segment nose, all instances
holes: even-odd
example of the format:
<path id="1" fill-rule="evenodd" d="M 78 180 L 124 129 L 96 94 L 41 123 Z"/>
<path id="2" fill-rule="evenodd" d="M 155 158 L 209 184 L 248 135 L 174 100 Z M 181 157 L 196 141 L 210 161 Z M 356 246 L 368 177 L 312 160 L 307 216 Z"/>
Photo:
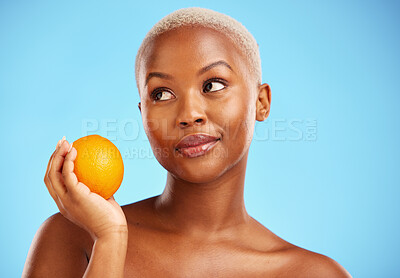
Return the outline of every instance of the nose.
<path id="1" fill-rule="evenodd" d="M 197 92 L 190 92 L 186 95 L 181 97 L 180 101 L 181 101 L 178 114 L 176 120 L 177 127 L 184 128 L 196 125 L 204 125 L 207 121 L 207 117 L 206 117 L 201 98 L 202 96 Z"/>

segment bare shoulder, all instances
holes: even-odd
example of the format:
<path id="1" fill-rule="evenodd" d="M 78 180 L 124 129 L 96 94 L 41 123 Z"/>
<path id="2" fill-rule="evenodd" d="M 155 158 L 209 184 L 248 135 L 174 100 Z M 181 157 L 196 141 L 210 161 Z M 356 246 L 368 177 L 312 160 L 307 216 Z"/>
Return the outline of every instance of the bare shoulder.
<path id="1" fill-rule="evenodd" d="M 153 215 L 154 211 L 153 210 L 154 202 L 157 196 L 156 196 L 148 198 L 133 203 L 122 206 L 121 207 L 125 215 L 129 228 L 133 228 L 140 224 L 141 225 L 147 225 L 145 224 L 152 225 L 149 223 L 151 223 L 153 219 Z"/>
<path id="2" fill-rule="evenodd" d="M 71 222 L 59 213 L 57 213 L 45 220 L 38 230 L 34 238 L 30 247 L 23 272 L 22 277 L 70 277 L 74 276 L 78 277 L 83 275 L 88 263 L 88 250 L 91 250 L 92 241 L 88 233 Z"/>
<path id="3" fill-rule="evenodd" d="M 281 238 L 257 221 L 253 220 L 253 233 L 252 240 L 255 241 L 257 247 L 263 246 L 266 263 L 261 271 L 272 277 L 305 277 L 309 278 L 318 277 L 331 278 L 351 277 L 351 275 L 337 262 L 327 256 L 314 252 L 305 249 L 290 243 Z"/>
<path id="4" fill-rule="evenodd" d="M 337 262 L 331 258 L 327 256 L 304 249 L 297 246 L 293 246 L 287 250 L 287 256 L 289 257 L 287 269 L 286 273 L 288 274 L 288 277 L 300 277 L 315 278 L 319 277 L 334 278 L 345 278 L 352 277 L 346 270 L 346 269 Z"/>

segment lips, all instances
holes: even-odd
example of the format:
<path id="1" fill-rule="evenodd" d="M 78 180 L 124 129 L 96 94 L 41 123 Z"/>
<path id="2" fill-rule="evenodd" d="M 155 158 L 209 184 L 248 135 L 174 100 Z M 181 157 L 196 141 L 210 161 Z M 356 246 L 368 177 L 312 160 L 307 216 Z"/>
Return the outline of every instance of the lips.
<path id="1" fill-rule="evenodd" d="M 218 140 L 220 138 L 203 133 L 195 133 L 197 134 L 192 134 L 185 136 L 177 143 L 176 147 L 177 149 L 184 148 L 192 147 L 200 145 L 214 141 Z"/>
<path id="2" fill-rule="evenodd" d="M 188 157 L 195 157 L 203 155 L 208 151 L 215 145 L 217 144 L 220 138 L 208 134 L 202 133 L 197 133 L 195 134 L 187 135 L 180 140 L 175 147 L 176 150 L 182 154 Z"/>

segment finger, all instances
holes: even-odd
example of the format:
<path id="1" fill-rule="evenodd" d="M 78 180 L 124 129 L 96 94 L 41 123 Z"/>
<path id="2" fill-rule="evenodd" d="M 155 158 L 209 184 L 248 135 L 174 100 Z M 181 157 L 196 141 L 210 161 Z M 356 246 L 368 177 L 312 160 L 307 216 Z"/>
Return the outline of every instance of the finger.
<path id="1" fill-rule="evenodd" d="M 66 187 L 65 187 L 62 175 L 62 169 L 65 158 L 66 155 L 68 151 L 69 144 L 66 140 L 61 143 L 59 148 L 56 152 L 51 163 L 49 171 L 49 178 L 53 187 L 54 190 L 58 196 L 58 197 L 63 198 L 65 194 L 67 191 Z"/>
<path id="2" fill-rule="evenodd" d="M 58 149 L 62 140 L 63 139 L 59 140 L 56 146 L 55 150 L 50 157 L 50 158 L 48 162 L 45 175 L 45 179 L 48 178 L 48 175 L 51 163 L 54 156 L 54 155 Z"/>
<path id="3" fill-rule="evenodd" d="M 46 184 L 48 190 L 50 194 L 57 206 L 61 214 L 65 215 L 65 211 L 64 206 L 60 199 L 53 189 L 50 181 L 50 185 Z"/>
<path id="4" fill-rule="evenodd" d="M 74 172 L 74 162 L 76 158 L 77 154 L 77 150 L 71 146 L 70 150 L 66 155 L 62 171 L 62 175 L 64 180 L 64 183 L 67 189 L 69 195 L 70 195 L 77 200 L 84 195 L 89 195 L 91 192 L 89 188 L 84 184 L 78 181 L 76 174 Z"/>
<path id="5" fill-rule="evenodd" d="M 119 206 L 119 205 L 115 200 L 114 195 L 111 196 L 111 197 L 107 199 L 108 202 L 115 206 L 115 205 Z"/>
<path id="6" fill-rule="evenodd" d="M 52 155 L 49 161 L 47 168 L 46 175 L 44 175 L 48 177 L 52 163 L 55 153 L 56 154 L 60 147 L 63 143 L 64 140 L 65 142 L 65 136 L 63 136 L 61 140 L 59 140 L 56 146 L 55 150 Z"/>
<path id="7" fill-rule="evenodd" d="M 59 210 L 63 215 L 64 213 L 64 207 L 60 199 L 56 193 L 52 185 L 50 178 L 47 175 L 45 178 L 45 184 L 48 191 L 51 196 L 55 202 Z"/>
<path id="8" fill-rule="evenodd" d="M 55 192 L 51 184 L 51 182 L 49 178 L 49 170 L 51 167 L 52 161 L 56 152 L 59 147 L 62 140 L 63 139 L 59 140 L 56 146 L 56 147 L 55 151 L 52 154 L 47 165 L 46 172 L 44 178 L 44 182 L 52 198 L 57 202 L 59 201 L 58 197 Z"/>
<path id="9" fill-rule="evenodd" d="M 61 144 L 65 139 L 65 135 L 61 140 L 59 140 L 56 146 L 55 150 L 52 154 L 49 160 L 46 171 L 44 181 L 45 184 L 47 189 L 48 189 L 49 193 L 55 202 L 59 210 L 63 215 L 65 214 L 65 210 L 63 205 L 55 191 L 53 187 L 49 176 L 49 172 L 51 168 L 52 163 L 55 155 Z"/>
<path id="10" fill-rule="evenodd" d="M 54 151 L 50 158 L 48 164 L 45 175 L 44 180 L 44 182 L 50 194 L 53 198 L 54 200 L 54 197 L 55 193 L 53 187 L 52 189 L 50 182 L 51 184 L 49 177 L 49 170 L 51 167 L 51 165 L 54 155 L 55 152 Z"/>
<path id="11" fill-rule="evenodd" d="M 65 210 L 63 205 L 59 197 L 55 191 L 52 184 L 51 179 L 47 176 L 46 175 L 45 182 L 46 188 L 47 188 L 49 193 L 55 202 L 59 210 L 63 215 L 65 214 Z"/>
<path id="12" fill-rule="evenodd" d="M 50 179 L 46 177 L 44 181 L 44 182 L 49 193 L 55 202 L 59 202 L 57 201 L 59 200 L 57 195 L 51 183 Z"/>
<path id="13" fill-rule="evenodd" d="M 74 161 L 77 155 L 77 153 L 76 149 L 72 147 L 72 143 L 70 147 L 70 150 L 65 157 L 65 158 L 62 170 L 62 174 L 64 181 L 66 188 L 67 186 L 67 191 L 73 190 L 74 186 L 75 188 L 78 183 L 78 180 L 74 172 Z"/>

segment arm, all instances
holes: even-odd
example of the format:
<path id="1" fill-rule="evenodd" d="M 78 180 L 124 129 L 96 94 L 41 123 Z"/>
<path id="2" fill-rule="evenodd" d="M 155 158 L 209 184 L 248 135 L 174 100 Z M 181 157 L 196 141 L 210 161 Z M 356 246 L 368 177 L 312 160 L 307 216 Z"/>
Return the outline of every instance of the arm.
<path id="1" fill-rule="evenodd" d="M 125 232 L 121 231 L 120 233 L 116 233 L 106 238 L 100 238 L 96 240 L 93 246 L 92 255 L 89 264 L 83 277 L 87 278 L 94 277 L 94 278 L 101 277 L 123 277 L 124 271 L 124 267 L 127 249 L 127 244 L 128 236 L 127 231 Z"/>
<path id="2" fill-rule="evenodd" d="M 82 277 L 88 264 L 86 255 L 84 242 L 88 242 L 87 247 L 90 248 L 91 241 L 87 236 L 85 237 L 83 231 L 74 225 L 58 213 L 52 216 L 45 221 L 38 230 L 34 238 L 28 253 L 23 272 L 21 277 Z"/>
<path id="3" fill-rule="evenodd" d="M 118 277 L 122 277 L 127 245 L 127 233 L 122 231 L 106 238 L 100 238 L 96 240 L 94 244 L 88 233 L 75 225 L 58 213 L 47 219 L 41 226 L 35 236 L 28 255 L 23 272 L 22 277 Z M 86 250 L 90 249 L 93 246 L 89 265 Z"/>
<path id="4" fill-rule="evenodd" d="M 50 158 L 44 181 L 52 197 L 56 203 L 61 213 L 49 218 L 41 227 L 37 233 L 30 249 L 22 277 L 83 277 L 123 277 L 124 266 L 127 248 L 128 232 L 125 216 L 121 208 L 113 197 L 106 200 L 94 193 L 90 192 L 89 188 L 78 181 L 73 171 L 77 151 L 63 139 L 58 145 L 56 150 Z M 89 265 L 83 242 L 94 242 Z M 82 240 L 86 237 L 86 241 Z"/>
<path id="5" fill-rule="evenodd" d="M 342 266 L 334 260 L 324 255 L 316 253 L 312 253 L 309 258 L 303 261 L 303 265 L 301 270 L 299 273 L 301 277 L 314 278 L 320 277 L 331 278 L 353 278 L 348 271 Z"/>

